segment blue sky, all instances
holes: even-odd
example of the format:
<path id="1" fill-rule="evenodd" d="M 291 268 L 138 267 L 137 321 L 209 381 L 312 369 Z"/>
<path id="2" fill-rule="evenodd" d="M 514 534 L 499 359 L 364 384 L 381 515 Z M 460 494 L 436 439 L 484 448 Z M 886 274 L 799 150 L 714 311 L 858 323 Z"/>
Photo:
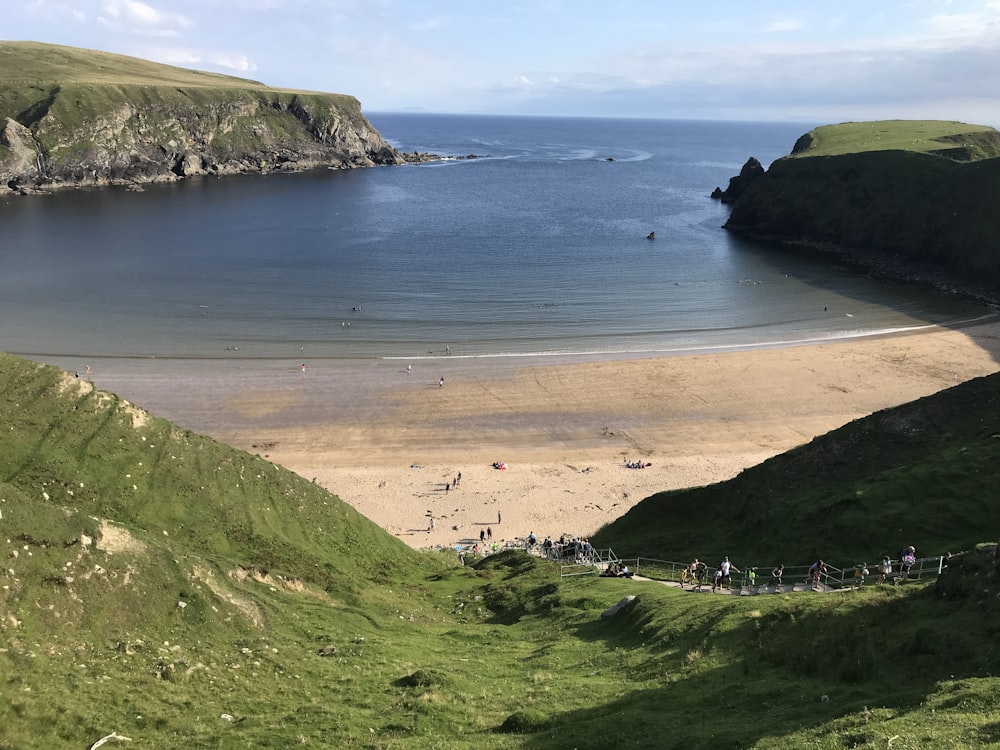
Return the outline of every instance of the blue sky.
<path id="1" fill-rule="evenodd" d="M 777 0 L 531 0 L 105 0 L 6 0 L 0 19 L 0 39 L 41 41 L 111 51 L 187 67 L 246 76 L 274 86 L 353 94 L 368 112 L 408 111 L 826 122 L 868 119 L 915 118 L 953 119 L 1000 127 L 1000 0 L 841 0 L 827 3 Z"/>

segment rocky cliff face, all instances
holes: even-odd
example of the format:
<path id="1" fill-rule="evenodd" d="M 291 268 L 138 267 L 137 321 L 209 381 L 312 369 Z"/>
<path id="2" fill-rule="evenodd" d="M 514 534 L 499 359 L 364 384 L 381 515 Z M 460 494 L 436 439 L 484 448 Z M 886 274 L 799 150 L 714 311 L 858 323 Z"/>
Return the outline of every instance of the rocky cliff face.
<path id="1" fill-rule="evenodd" d="M 737 198 L 725 228 L 738 234 L 795 248 L 799 252 L 826 255 L 858 264 L 874 274 L 969 293 L 988 299 L 1000 299 L 1000 214 L 994 209 L 1000 199 L 1000 158 L 962 163 L 936 155 L 898 151 L 882 151 L 834 156 L 778 159 Z"/>
<path id="2" fill-rule="evenodd" d="M 23 192 L 59 188 L 172 181 L 191 175 L 248 173 L 319 168 L 348 168 L 401 163 L 407 159 L 390 146 L 362 115 L 358 101 L 348 96 L 281 91 L 267 88 L 198 87 L 76 83 L 46 86 L 34 85 L 15 93 L 0 91 L 0 190 Z"/>

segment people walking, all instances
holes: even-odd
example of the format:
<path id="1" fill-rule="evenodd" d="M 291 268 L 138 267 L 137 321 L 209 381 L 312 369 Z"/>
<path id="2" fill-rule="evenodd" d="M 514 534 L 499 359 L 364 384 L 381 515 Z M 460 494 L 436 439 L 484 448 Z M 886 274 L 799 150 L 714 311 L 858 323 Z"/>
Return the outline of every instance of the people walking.
<path id="1" fill-rule="evenodd" d="M 727 590 L 731 588 L 731 577 L 733 572 L 738 573 L 742 572 L 732 564 L 727 555 L 720 565 L 721 577 L 720 588 L 724 586 Z"/>
<path id="2" fill-rule="evenodd" d="M 892 572 L 892 562 L 889 556 L 885 555 L 878 567 L 878 577 L 876 581 L 876 585 L 884 584 L 890 577 Z"/>

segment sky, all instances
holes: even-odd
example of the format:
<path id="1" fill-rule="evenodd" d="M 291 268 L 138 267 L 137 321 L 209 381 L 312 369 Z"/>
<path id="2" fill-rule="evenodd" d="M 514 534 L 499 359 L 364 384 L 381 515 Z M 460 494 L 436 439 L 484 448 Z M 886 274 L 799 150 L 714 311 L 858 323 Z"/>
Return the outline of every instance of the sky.
<path id="1" fill-rule="evenodd" d="M 878 119 L 948 119 L 1000 127 L 1000 0 L 838 0 L 834 2 L 767 0 L 415 0 L 0 0 L 0 39 L 41 41 L 125 54 L 184 67 L 238 75 L 278 87 L 344 93 L 358 97 L 365 112 L 418 112 L 804 122 L 835 122 Z"/>

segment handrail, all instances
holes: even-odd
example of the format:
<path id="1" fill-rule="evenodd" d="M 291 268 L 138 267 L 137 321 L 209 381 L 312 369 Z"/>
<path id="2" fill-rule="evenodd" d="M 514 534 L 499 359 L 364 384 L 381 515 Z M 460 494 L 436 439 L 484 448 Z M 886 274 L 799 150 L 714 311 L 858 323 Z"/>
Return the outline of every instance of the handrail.
<path id="1" fill-rule="evenodd" d="M 787 591 L 812 589 L 812 580 L 809 575 L 811 566 L 789 566 L 784 568 L 780 584 L 776 584 L 771 574 L 777 565 L 762 566 L 746 566 L 732 577 L 729 589 L 754 594 L 766 591 Z M 627 565 L 633 574 L 665 582 L 684 583 L 690 564 L 639 556 L 634 558 L 618 558 L 611 549 L 601 550 L 594 549 L 590 564 L 599 569 L 613 563 Z M 865 566 L 869 571 L 867 576 L 856 575 L 856 571 L 862 569 L 860 565 L 850 568 L 838 568 L 827 563 L 819 576 L 820 590 L 827 591 L 852 589 L 879 582 L 878 565 Z M 897 585 L 904 580 L 918 580 L 923 576 L 940 574 L 951 555 L 916 558 L 906 575 L 902 574 L 899 561 L 892 562 L 892 571 L 884 582 Z M 703 588 L 711 588 L 715 566 L 707 566 Z M 749 573 L 753 569 L 756 573 L 752 582 Z M 587 563 L 578 559 L 575 564 Z"/>

